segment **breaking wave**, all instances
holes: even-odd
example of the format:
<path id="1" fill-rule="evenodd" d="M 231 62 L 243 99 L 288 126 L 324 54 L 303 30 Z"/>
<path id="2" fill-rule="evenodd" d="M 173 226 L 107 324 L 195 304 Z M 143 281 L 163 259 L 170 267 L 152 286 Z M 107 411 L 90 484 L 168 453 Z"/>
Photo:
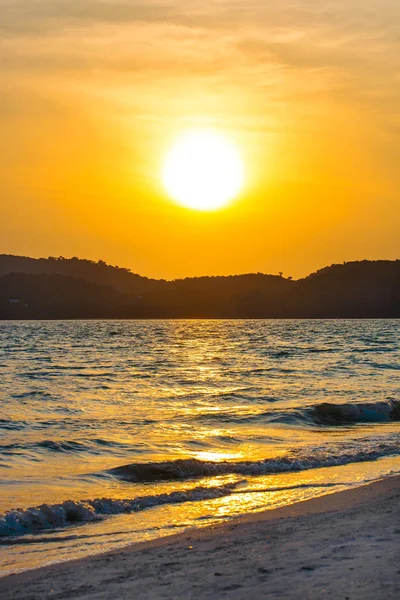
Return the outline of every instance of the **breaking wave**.
<path id="1" fill-rule="evenodd" d="M 374 423 L 394 421 L 400 421 L 400 401 L 391 400 L 389 401 L 339 404 L 327 403 L 322 403 L 313 407 L 310 411 L 310 415 L 317 421 L 328 424 L 355 423 Z"/>
<path id="2" fill-rule="evenodd" d="M 196 421 L 204 424 L 213 423 L 247 424 L 256 423 L 272 423 L 313 425 L 317 424 L 328 425 L 339 425 L 347 423 L 378 423 L 394 421 L 400 421 L 400 401 L 388 400 L 389 401 L 338 404 L 332 403 L 323 403 L 303 408 L 289 408 L 285 411 L 279 410 L 270 410 L 257 412 L 239 413 L 233 411 L 216 411 L 203 413 L 194 417 Z"/>
<path id="3" fill-rule="evenodd" d="M 0 517 L 0 537 L 30 534 L 85 523 L 102 520 L 107 516 L 136 512 L 161 505 L 216 499 L 232 494 L 238 483 L 209 487 L 197 487 L 189 490 L 172 492 L 168 494 L 152 495 L 120 500 L 105 498 L 80 501 L 67 501 L 63 503 L 51 505 L 46 504 L 25 509 L 17 509 L 9 511 L 4 515 Z"/>
<path id="4" fill-rule="evenodd" d="M 280 473 L 301 471 L 319 468 L 344 465 L 359 462 L 373 461 L 383 457 L 400 453 L 400 436 L 394 435 L 390 438 L 375 438 L 361 441 L 357 446 L 350 442 L 322 447 L 312 447 L 301 450 L 293 450 L 284 456 L 255 461 L 245 461 L 239 462 L 229 461 L 217 462 L 194 459 L 181 459 L 170 461 L 142 463 L 134 463 L 112 469 L 108 472 L 124 481 L 133 482 L 148 482 L 180 480 L 186 480 L 201 477 L 229 475 L 257 476 Z"/>
<path id="5" fill-rule="evenodd" d="M 218 486 L 201 486 L 169 493 L 141 496 L 129 499 L 98 498 L 89 500 L 77 501 L 70 500 L 59 504 L 44 504 L 34 507 L 10 510 L 0 517 L 0 537 L 4 538 L 63 528 L 70 526 L 98 521 L 112 515 L 127 514 L 163 505 L 216 499 L 238 493 L 247 493 L 253 490 L 236 490 L 237 486 L 243 483 L 243 477 L 258 476 L 344 465 L 351 463 L 373 461 L 387 456 L 400 454 L 400 437 L 397 433 L 387 437 L 374 437 L 356 442 L 345 442 L 331 445 L 311 446 L 292 450 L 283 456 L 261 460 L 236 462 L 232 461 L 217 462 L 194 459 L 183 459 L 161 462 L 135 463 L 111 469 L 107 473 L 129 483 L 144 482 L 152 483 L 158 481 L 188 480 L 201 477 L 211 477 L 229 475 L 237 475 L 241 477 L 240 481 Z M 252 491 L 274 491 L 270 488 Z"/>
<path id="6" fill-rule="evenodd" d="M 45 504 L 25 509 L 17 509 L 9 511 L 4 515 L 0 517 L 0 545 L 13 545 L 26 542 L 19 539 L 21 536 L 43 532 L 48 532 L 74 526 L 103 520 L 108 517 L 123 514 L 129 514 L 147 509 L 161 506 L 218 499 L 234 494 L 263 493 L 267 492 L 271 493 L 295 489 L 318 488 L 332 488 L 343 484 L 337 483 L 299 484 L 291 486 L 258 488 L 253 490 L 246 487 L 237 489 L 241 484 L 246 484 L 246 479 L 219 486 L 193 488 L 189 490 L 177 491 L 168 494 L 164 494 L 144 496 L 131 499 L 121 499 L 101 498 L 92 500 L 74 501 L 66 501 L 60 504 L 49 505 Z M 32 543 L 37 542 L 52 541 L 53 538 L 29 538 Z M 199 521 L 208 517 L 198 517 Z"/>

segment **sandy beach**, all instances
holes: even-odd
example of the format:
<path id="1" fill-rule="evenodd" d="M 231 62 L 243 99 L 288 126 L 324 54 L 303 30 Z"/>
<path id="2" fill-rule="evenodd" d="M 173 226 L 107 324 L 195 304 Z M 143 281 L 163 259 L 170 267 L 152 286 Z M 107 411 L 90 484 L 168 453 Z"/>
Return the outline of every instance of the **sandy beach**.
<path id="1" fill-rule="evenodd" d="M 85 599 L 127 599 L 226 598 L 239 599 L 284 598 L 295 599 L 302 598 L 321 599 L 328 598 L 389 600 L 400 597 L 400 477 L 393 477 L 357 489 L 329 495 L 278 509 L 240 518 L 223 525 L 133 545 L 122 550 L 10 576 L 0 580 L 0 595 L 2 600 Z"/>

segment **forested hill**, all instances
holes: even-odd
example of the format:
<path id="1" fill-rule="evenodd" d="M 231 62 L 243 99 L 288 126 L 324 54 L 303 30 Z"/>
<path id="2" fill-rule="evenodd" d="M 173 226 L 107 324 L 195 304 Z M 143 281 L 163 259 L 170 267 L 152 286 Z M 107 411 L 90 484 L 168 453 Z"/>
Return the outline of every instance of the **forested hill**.
<path id="1" fill-rule="evenodd" d="M 74 258 L 68 259 L 61 257 L 57 258 L 53 257 L 36 259 L 27 257 L 8 255 L 0 255 L 0 277 L 10 273 L 23 273 L 36 275 L 49 274 L 56 274 L 75 278 L 102 285 L 109 285 L 121 292 L 132 293 L 136 292 L 138 293 L 152 289 L 156 289 L 165 282 L 153 280 L 132 273 L 129 269 L 111 266 L 102 261 L 95 262 L 90 260 Z"/>
<path id="2" fill-rule="evenodd" d="M 327 267 L 297 282 L 278 275 L 251 274 L 222 277 L 200 277 L 171 281 L 148 279 L 125 269 L 108 265 L 102 261 L 96 262 L 75 258 L 69 259 L 61 258 L 36 259 L 0 254 L 0 319 L 110 318 L 357 318 L 400 317 L 400 261 L 360 261 Z"/>
<path id="3" fill-rule="evenodd" d="M 156 292 L 199 292 L 206 291 L 210 293 L 214 291 L 223 294 L 247 292 L 255 290 L 262 290 L 267 293 L 273 293 L 287 289 L 292 282 L 276 275 L 251 274 L 222 277 L 203 277 L 189 278 L 171 281 L 151 279 L 133 273 L 128 269 L 109 265 L 101 260 L 97 262 L 75 258 L 67 259 L 62 257 L 56 258 L 52 257 L 36 259 L 10 255 L 0 255 L 0 277 L 10 273 L 22 273 L 36 275 L 55 274 L 82 279 L 88 282 L 113 287 L 116 291 L 128 294 L 138 294 Z"/>

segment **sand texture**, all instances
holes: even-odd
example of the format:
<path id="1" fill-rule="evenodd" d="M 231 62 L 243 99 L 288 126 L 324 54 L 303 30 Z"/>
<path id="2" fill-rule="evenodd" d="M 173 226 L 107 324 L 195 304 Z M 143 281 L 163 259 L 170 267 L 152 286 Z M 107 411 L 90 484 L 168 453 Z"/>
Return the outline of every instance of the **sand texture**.
<path id="1" fill-rule="evenodd" d="M 400 477 L 393 477 L 358 489 L 327 496 L 232 521 L 221 526 L 195 531 L 147 543 L 135 544 L 123 550 L 11 576 L 0 580 L 0 596 L 2 600 L 87 599 L 117 600 L 132 599 L 212 599 L 227 598 L 249 600 L 267 598 L 304 599 L 387 600 L 400 598 Z"/>

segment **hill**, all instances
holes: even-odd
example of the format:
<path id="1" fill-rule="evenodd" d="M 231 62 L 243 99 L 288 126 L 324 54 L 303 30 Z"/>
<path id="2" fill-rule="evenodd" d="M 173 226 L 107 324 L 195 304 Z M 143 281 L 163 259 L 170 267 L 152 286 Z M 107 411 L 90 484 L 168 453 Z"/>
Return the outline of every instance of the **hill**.
<path id="1" fill-rule="evenodd" d="M 0 319 L 87 318 L 375 318 L 400 317 L 400 261 L 361 261 L 326 267 L 301 280 L 295 281 L 274 275 L 254 274 L 219 277 L 200 277 L 170 281 L 149 279 L 120 268 L 111 266 L 102 261 L 96 263 L 88 260 L 59 258 L 37 259 L 0 254 Z"/>
<path id="2" fill-rule="evenodd" d="M 400 261 L 362 261 L 351 262 L 324 268 L 306 278 L 298 283 L 294 292 L 283 304 L 284 310 L 294 316 L 328 318 L 359 318 L 400 317 Z"/>
<path id="3" fill-rule="evenodd" d="M 111 287 L 92 283 L 80 279 L 54 274 L 40 274 L 10 273 L 0 278 L 0 318 L 29 319 L 84 318 L 103 318 L 112 317 L 116 310 L 123 304 L 124 296 Z"/>
<path id="4" fill-rule="evenodd" d="M 110 286 L 120 292 L 127 293 L 140 293 L 144 291 L 159 289 L 165 282 L 152 280 L 133 273 L 128 269 L 109 265 L 103 261 L 94 262 L 89 260 L 76 258 L 67 259 L 63 257 L 53 257 L 36 259 L 27 257 L 1 254 L 0 259 L 0 277 L 10 273 L 23 273 L 35 275 L 50 274 L 57 274 L 84 280 L 90 282 Z"/>

